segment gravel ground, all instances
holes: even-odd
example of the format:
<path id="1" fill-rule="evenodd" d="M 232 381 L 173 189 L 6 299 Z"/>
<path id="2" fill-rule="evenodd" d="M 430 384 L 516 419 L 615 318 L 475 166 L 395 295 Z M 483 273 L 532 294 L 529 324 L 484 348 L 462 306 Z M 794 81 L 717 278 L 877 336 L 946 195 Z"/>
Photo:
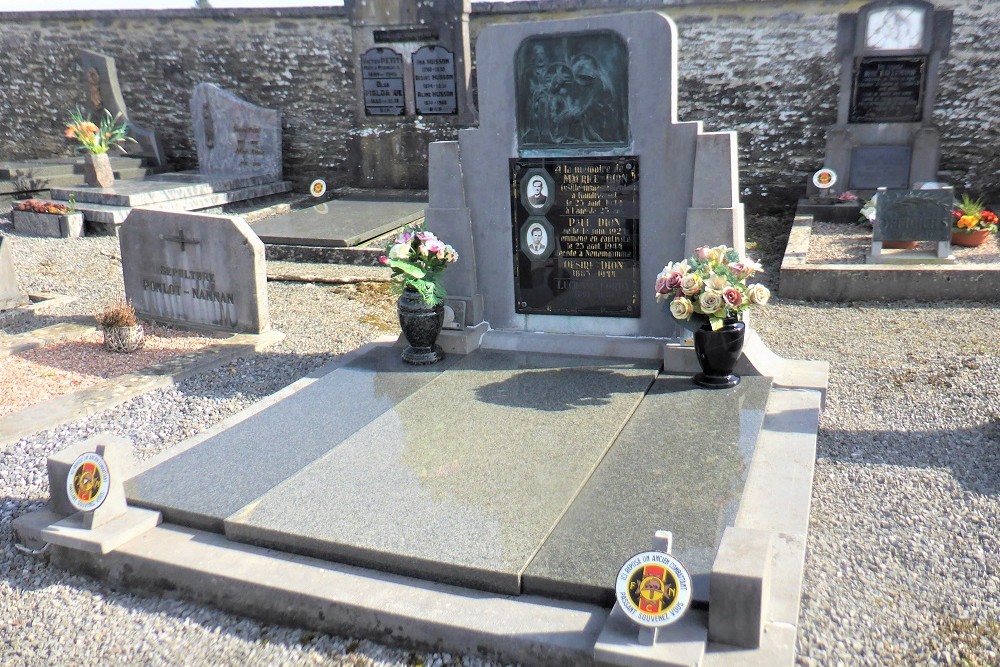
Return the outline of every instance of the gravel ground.
<path id="1" fill-rule="evenodd" d="M 809 304 L 775 299 L 753 322 L 773 350 L 787 357 L 828 359 L 833 367 L 827 409 L 822 418 L 797 651 L 799 665 L 997 665 L 1000 651 L 1000 405 L 995 379 L 1000 375 L 1000 354 L 995 336 L 996 307 L 983 304 Z M 479 665 L 479 658 L 406 652 L 371 643 L 264 624 L 166 597 L 144 597 L 110 589 L 99 582 L 64 572 L 14 550 L 10 521 L 43 505 L 48 494 L 44 457 L 65 445 L 106 430 L 132 438 L 140 459 L 154 455 L 249 405 L 335 357 L 395 328 L 393 306 L 383 283 L 337 286 L 295 283 L 268 284 L 272 321 L 288 338 L 256 356 L 142 396 L 106 412 L 18 441 L 0 456 L 0 665 L 66 664 L 100 655 L 107 664 Z M 103 237 L 68 240 L 22 238 L 0 219 L 0 233 L 10 234 L 18 273 L 25 289 L 77 295 L 78 300 L 39 322 L 2 329 L 5 334 L 92 312 L 122 291 L 116 241 Z M 325 268 L 307 264 L 302 271 L 358 274 L 358 267 Z"/>
<path id="2" fill-rule="evenodd" d="M 810 264 L 865 264 L 867 255 L 871 251 L 872 229 L 870 225 L 859 223 L 839 223 L 815 221 L 812 225 L 812 230 L 806 262 Z M 1000 246 L 997 235 L 993 233 L 984 243 L 977 247 L 965 247 L 954 245 L 951 248 L 957 264 L 991 264 L 1000 263 Z M 930 242 L 918 243 L 916 251 L 936 252 L 936 244 Z"/>

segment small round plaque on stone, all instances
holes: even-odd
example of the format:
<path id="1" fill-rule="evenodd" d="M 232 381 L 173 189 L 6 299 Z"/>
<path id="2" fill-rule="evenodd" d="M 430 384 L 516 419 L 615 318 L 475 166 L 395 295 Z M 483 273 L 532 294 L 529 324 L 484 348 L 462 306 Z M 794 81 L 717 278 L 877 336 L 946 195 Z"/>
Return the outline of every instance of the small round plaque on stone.
<path id="1" fill-rule="evenodd" d="M 318 198 L 322 196 L 326 193 L 327 187 L 325 181 L 322 179 L 315 179 L 310 186 L 310 192 L 313 196 Z"/>
<path id="2" fill-rule="evenodd" d="M 83 454 L 76 459 L 70 468 L 67 478 L 67 494 L 70 504 L 76 509 L 82 512 L 93 511 L 100 507 L 107 497 L 110 486 L 110 476 L 108 466 L 102 457 L 96 453 L 91 452 Z"/>
<path id="3" fill-rule="evenodd" d="M 815 172 L 812 179 L 815 186 L 823 190 L 827 190 L 837 183 L 837 176 L 836 172 L 828 168 L 824 168 Z"/>
<path id="4" fill-rule="evenodd" d="M 618 604 L 633 621 L 642 626 L 654 628 L 666 626 L 678 620 L 690 606 L 692 596 L 691 577 L 681 563 L 672 555 L 657 551 L 646 551 L 635 555 L 622 566 L 616 580 L 615 592 Z"/>

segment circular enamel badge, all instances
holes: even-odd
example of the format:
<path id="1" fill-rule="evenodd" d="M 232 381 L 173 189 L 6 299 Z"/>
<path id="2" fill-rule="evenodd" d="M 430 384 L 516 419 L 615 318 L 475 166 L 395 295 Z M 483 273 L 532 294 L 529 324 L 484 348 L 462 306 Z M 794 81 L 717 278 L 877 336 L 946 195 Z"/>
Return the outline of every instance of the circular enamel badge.
<path id="1" fill-rule="evenodd" d="M 310 188 L 311 195 L 315 197 L 320 197 L 324 195 L 327 189 L 326 182 L 322 179 L 316 179 L 311 183 Z"/>
<path id="2" fill-rule="evenodd" d="M 660 627 L 668 625 L 679 619 L 689 607 L 692 595 L 690 575 L 677 559 L 663 552 L 647 551 L 635 555 L 623 565 L 616 579 L 616 599 L 619 605 L 631 619 L 640 625 L 648 627 Z"/>
<path id="3" fill-rule="evenodd" d="M 817 188 L 824 189 L 830 189 L 837 181 L 837 174 L 831 169 L 825 168 L 817 171 L 813 176 L 813 183 Z"/>
<path id="4" fill-rule="evenodd" d="M 77 458 L 70 468 L 67 480 L 67 495 L 72 506 L 80 511 L 92 511 L 98 508 L 104 501 L 108 494 L 110 479 L 109 471 L 106 463 L 102 457 L 95 453 L 85 453 Z"/>

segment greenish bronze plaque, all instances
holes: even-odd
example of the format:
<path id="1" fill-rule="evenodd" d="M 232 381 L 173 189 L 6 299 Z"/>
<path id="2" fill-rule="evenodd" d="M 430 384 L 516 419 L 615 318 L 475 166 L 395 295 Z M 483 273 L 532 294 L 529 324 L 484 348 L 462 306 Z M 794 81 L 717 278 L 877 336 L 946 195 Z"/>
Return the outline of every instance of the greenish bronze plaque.
<path id="1" fill-rule="evenodd" d="M 618 34 L 608 31 L 533 37 L 523 40 L 516 55 L 516 78 L 518 139 L 520 148 L 562 148 L 624 146 L 628 144 L 628 53 L 626 44 Z"/>

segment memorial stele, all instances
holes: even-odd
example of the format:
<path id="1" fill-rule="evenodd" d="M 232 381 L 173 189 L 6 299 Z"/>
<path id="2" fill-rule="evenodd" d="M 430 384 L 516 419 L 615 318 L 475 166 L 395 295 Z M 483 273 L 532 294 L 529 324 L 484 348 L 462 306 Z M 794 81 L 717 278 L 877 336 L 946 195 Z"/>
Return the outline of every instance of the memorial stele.
<path id="1" fill-rule="evenodd" d="M 932 118 L 937 91 L 939 66 L 949 50 L 952 25 L 952 10 L 935 10 L 933 5 L 922 0 L 877 0 L 861 7 L 856 14 L 840 14 L 836 56 L 840 62 L 840 89 L 836 124 L 828 129 L 824 166 L 834 169 L 841 181 L 840 189 L 873 190 L 879 187 L 908 188 L 914 183 L 938 181 L 940 133 Z"/>
<path id="2" fill-rule="evenodd" d="M 505 331 L 666 338 L 678 333 L 674 321 L 654 297 L 655 277 L 667 262 L 685 259 L 697 246 L 727 244 L 743 252 L 743 206 L 738 200 L 737 144 L 735 132 L 704 132 L 701 123 L 677 121 L 677 28 L 669 17 L 654 11 L 619 15 L 493 25 L 484 30 L 477 43 L 480 127 L 461 130 L 457 141 L 435 142 L 429 148 L 429 205 L 426 211 L 427 226 L 456 247 L 462 259 L 444 275 L 451 307 L 464 314 L 466 328 L 488 322 L 491 328 Z"/>

